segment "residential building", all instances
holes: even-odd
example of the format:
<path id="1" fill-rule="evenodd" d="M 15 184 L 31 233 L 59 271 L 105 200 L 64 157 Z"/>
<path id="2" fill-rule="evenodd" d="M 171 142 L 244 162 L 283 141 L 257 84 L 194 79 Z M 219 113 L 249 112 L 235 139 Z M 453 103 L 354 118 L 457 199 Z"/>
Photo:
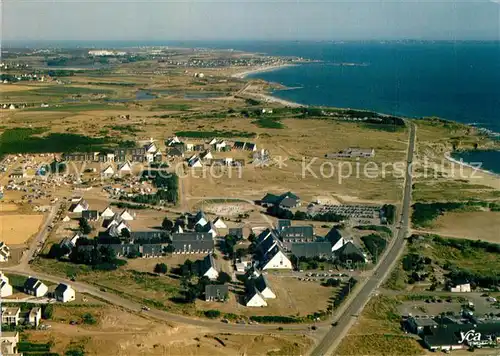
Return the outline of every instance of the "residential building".
<path id="1" fill-rule="evenodd" d="M 76 295 L 75 291 L 71 286 L 66 284 L 60 283 L 56 288 L 54 292 L 54 297 L 55 295 L 56 300 L 64 303 L 69 302 L 75 300 L 75 295 Z"/>
<path id="2" fill-rule="evenodd" d="M 111 208 L 111 207 L 108 206 L 101 214 L 101 216 L 105 219 L 112 218 L 115 214 Z"/>
<path id="3" fill-rule="evenodd" d="M 207 232 L 208 233 L 214 238 L 218 236 L 218 234 L 217 230 L 215 226 L 212 222 L 210 222 L 203 226 L 203 227 L 201 231 L 203 232 Z"/>
<path id="4" fill-rule="evenodd" d="M 35 307 L 31 309 L 28 315 L 28 323 L 35 326 L 36 327 L 38 327 L 42 318 L 41 308 L 39 307 Z"/>
<path id="5" fill-rule="evenodd" d="M 407 319 L 406 322 L 410 331 L 416 334 L 427 334 L 431 333 L 433 329 L 438 327 L 438 323 L 432 318 L 427 316 L 423 317 L 418 317 L 412 316 Z"/>
<path id="6" fill-rule="evenodd" d="M 95 221 L 99 220 L 99 212 L 96 210 L 85 210 L 83 211 L 82 212 L 82 218 L 84 218 L 89 221 Z"/>
<path id="7" fill-rule="evenodd" d="M 158 243 L 156 244 L 144 244 L 140 246 L 140 252 L 142 257 L 145 258 L 161 257 L 161 256 L 165 255 L 164 248 L 169 245 L 165 243 L 164 244 Z"/>
<path id="8" fill-rule="evenodd" d="M 253 288 L 248 291 L 245 304 L 248 307 L 263 307 L 267 306 L 267 303 L 262 295 L 257 289 L 258 288 Z"/>
<path id="9" fill-rule="evenodd" d="M 0 273 L 0 297 L 7 297 L 12 295 L 13 293 L 13 289 L 11 285 L 10 284 L 8 277 L 6 276 L 1 272 Z"/>
<path id="10" fill-rule="evenodd" d="M 9 260 L 10 256 L 10 249 L 3 241 L 1 242 L 0 243 L 0 262 L 6 262 Z"/>
<path id="11" fill-rule="evenodd" d="M 26 281 L 24 285 L 24 292 L 27 294 L 32 295 L 36 297 L 42 297 L 46 295 L 48 291 L 48 289 L 46 285 L 36 278 L 32 277 L 29 277 Z"/>
<path id="12" fill-rule="evenodd" d="M 1 322 L 2 324 L 11 325 L 17 326 L 19 324 L 19 320 L 21 309 L 18 307 L 2 307 L 1 309 L 2 313 L 1 318 Z"/>
<path id="13" fill-rule="evenodd" d="M 233 236 L 234 236 L 240 239 L 244 238 L 243 228 L 241 227 L 237 227 L 239 228 L 229 228 L 228 233 L 228 235 Z"/>
<path id="14" fill-rule="evenodd" d="M 208 219 L 203 211 L 198 211 L 198 213 L 194 216 L 193 221 L 194 225 L 197 225 L 204 226 L 209 223 L 209 219 Z"/>
<path id="15" fill-rule="evenodd" d="M 219 217 L 217 217 L 213 222 L 213 224 L 215 228 L 219 228 L 223 229 L 227 228 L 227 226 L 223 220 Z"/>
<path id="16" fill-rule="evenodd" d="M 213 251 L 215 247 L 215 243 L 213 239 L 211 234 L 203 232 L 185 232 L 183 233 L 174 233 L 172 236 L 172 244 L 174 248 L 174 253 L 208 253 Z"/>
<path id="17" fill-rule="evenodd" d="M 273 206 L 279 206 L 280 208 L 287 209 L 294 208 L 300 206 L 300 198 L 296 195 L 291 192 L 287 192 L 280 195 L 276 195 L 269 193 L 264 196 L 260 201 L 260 205 L 268 207 Z"/>
<path id="18" fill-rule="evenodd" d="M 274 293 L 270 287 L 267 277 L 265 275 L 261 274 L 260 276 L 254 279 L 254 283 L 255 287 L 259 292 L 265 299 L 275 299 L 276 297 L 275 293 Z"/>
<path id="19" fill-rule="evenodd" d="M 228 299 L 229 291 L 228 285 L 224 284 L 225 285 L 206 285 L 205 288 L 205 301 L 210 302 L 216 301 L 219 302 L 223 302 L 227 300 Z"/>
<path id="20" fill-rule="evenodd" d="M 69 210 L 70 212 L 75 213 L 80 213 L 86 210 L 88 210 L 89 206 L 89 204 L 83 199 L 80 200 L 71 204 Z"/>
<path id="21" fill-rule="evenodd" d="M 281 232 L 284 228 L 292 226 L 291 225 L 291 220 L 285 219 L 279 219 L 277 225 L 277 229 L 276 229 L 278 233 L 282 233 Z"/>
<path id="22" fill-rule="evenodd" d="M 123 210 L 121 214 L 119 216 L 122 220 L 126 221 L 130 221 L 134 220 L 135 216 L 135 213 L 134 215 L 132 214 L 127 210 Z"/>
<path id="23" fill-rule="evenodd" d="M 122 174 L 129 174 L 132 172 L 132 168 L 130 162 L 126 161 L 118 166 L 118 172 Z"/>
<path id="24" fill-rule="evenodd" d="M 219 274 L 217 266 L 214 259 L 213 254 L 210 253 L 201 261 L 200 266 L 200 274 L 202 277 L 206 277 L 210 279 L 210 280 L 214 280 L 218 278 Z"/>
<path id="25" fill-rule="evenodd" d="M 321 258 L 332 259 L 331 243 L 323 241 L 319 241 L 317 242 L 304 242 L 306 243 L 299 242 L 295 242 L 291 243 L 291 254 L 299 258 Z"/>
<path id="26" fill-rule="evenodd" d="M 349 241 L 351 240 L 345 231 L 336 227 L 333 227 L 327 234 L 325 237 L 326 240 L 330 242 L 331 246 L 331 250 L 332 252 L 336 251 Z"/>
<path id="27" fill-rule="evenodd" d="M 18 355 L 17 344 L 19 341 L 19 332 L 15 331 L 16 332 L 10 332 L 2 331 L 0 335 L 0 354 L 5 356 L 10 355 Z"/>
<path id="28" fill-rule="evenodd" d="M 336 258 L 345 263 L 356 263 L 360 262 L 365 264 L 367 260 L 365 255 L 362 250 L 351 241 L 347 241 L 342 247 L 335 251 Z"/>
<path id="29" fill-rule="evenodd" d="M 114 171 L 113 167 L 110 165 L 101 171 L 101 176 L 105 178 L 109 178 L 113 176 L 115 172 Z"/>

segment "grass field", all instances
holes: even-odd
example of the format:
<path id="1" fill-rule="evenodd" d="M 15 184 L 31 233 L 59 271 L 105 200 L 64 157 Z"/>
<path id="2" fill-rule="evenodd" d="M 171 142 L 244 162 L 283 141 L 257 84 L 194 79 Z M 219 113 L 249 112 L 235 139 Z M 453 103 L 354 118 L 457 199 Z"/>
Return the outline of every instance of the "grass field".
<path id="1" fill-rule="evenodd" d="M 2 241 L 8 245 L 18 244 L 22 244 L 24 243 L 39 230 L 39 227 L 43 220 L 43 215 L 26 215 L 10 214 L 8 215 L 0 215 L 0 241 Z"/>

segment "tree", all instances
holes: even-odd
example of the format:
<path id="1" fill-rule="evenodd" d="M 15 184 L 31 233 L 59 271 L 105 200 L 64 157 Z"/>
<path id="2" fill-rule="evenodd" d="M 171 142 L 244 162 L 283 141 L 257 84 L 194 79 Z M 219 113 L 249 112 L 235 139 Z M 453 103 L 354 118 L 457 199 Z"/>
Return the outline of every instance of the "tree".
<path id="1" fill-rule="evenodd" d="M 217 279 L 217 282 L 221 284 L 225 284 L 231 282 L 232 279 L 230 275 L 225 272 L 220 272 Z"/>
<path id="2" fill-rule="evenodd" d="M 130 238 L 130 231 L 126 228 L 122 228 L 120 232 L 121 236 L 125 238 Z"/>
<path id="3" fill-rule="evenodd" d="M 167 265 L 164 263 L 159 263 L 155 265 L 154 271 L 155 273 L 159 273 L 166 274 L 168 270 Z"/>
<path id="4" fill-rule="evenodd" d="M 51 304 L 44 304 L 42 307 L 42 318 L 47 320 L 52 318 L 53 314 L 53 305 Z"/>
<path id="5" fill-rule="evenodd" d="M 172 221 L 167 218 L 169 217 L 165 217 L 163 220 L 162 224 L 162 228 L 165 230 L 171 231 L 172 230 L 174 225 Z"/>
<path id="6" fill-rule="evenodd" d="M 79 223 L 79 228 L 82 233 L 87 235 L 88 234 L 92 231 L 92 228 L 88 222 L 85 218 L 80 218 Z"/>

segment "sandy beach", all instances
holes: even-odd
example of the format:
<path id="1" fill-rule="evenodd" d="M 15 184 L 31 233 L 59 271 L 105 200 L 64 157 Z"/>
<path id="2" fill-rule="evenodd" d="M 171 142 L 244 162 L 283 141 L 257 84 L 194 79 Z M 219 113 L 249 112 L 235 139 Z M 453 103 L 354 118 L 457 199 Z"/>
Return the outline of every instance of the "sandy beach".
<path id="1" fill-rule="evenodd" d="M 277 64 L 279 65 L 263 66 L 254 68 L 246 70 L 242 72 L 236 73 L 232 75 L 233 78 L 237 78 L 242 79 L 251 74 L 276 70 L 287 67 L 294 66 L 294 64 Z"/>

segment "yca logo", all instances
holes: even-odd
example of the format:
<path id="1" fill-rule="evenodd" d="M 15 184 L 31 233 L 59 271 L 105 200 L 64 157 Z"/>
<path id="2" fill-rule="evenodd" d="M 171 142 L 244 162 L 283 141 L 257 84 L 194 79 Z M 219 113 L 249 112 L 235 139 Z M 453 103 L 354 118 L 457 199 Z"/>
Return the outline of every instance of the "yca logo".
<path id="1" fill-rule="evenodd" d="M 481 333 L 476 333 L 475 330 L 470 330 L 465 333 L 464 332 L 460 332 L 461 340 L 458 342 L 460 343 L 464 343 L 462 342 L 467 341 L 467 343 L 474 342 L 479 342 L 481 339 Z"/>

